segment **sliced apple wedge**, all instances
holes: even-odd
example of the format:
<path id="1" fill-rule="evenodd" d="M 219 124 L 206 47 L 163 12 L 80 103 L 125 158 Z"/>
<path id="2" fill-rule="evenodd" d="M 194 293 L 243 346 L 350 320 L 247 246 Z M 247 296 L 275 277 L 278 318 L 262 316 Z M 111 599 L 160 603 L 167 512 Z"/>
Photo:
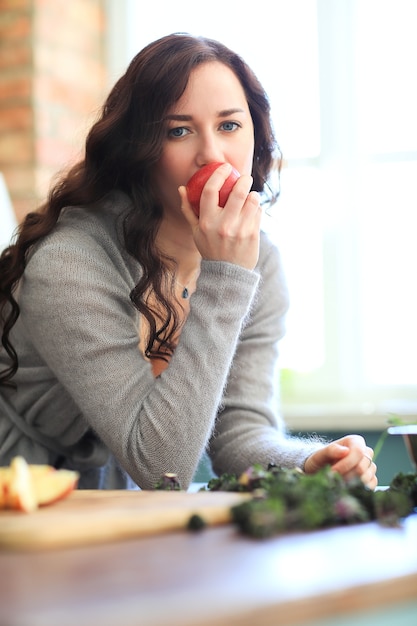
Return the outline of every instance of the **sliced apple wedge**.
<path id="1" fill-rule="evenodd" d="M 0 509 L 6 508 L 8 487 L 10 478 L 10 467 L 0 467 Z"/>
<path id="2" fill-rule="evenodd" d="M 33 479 L 36 479 L 38 476 L 43 475 L 47 473 L 56 472 L 57 470 L 52 466 L 44 464 L 38 464 L 34 465 L 29 463 L 28 467 L 30 472 Z"/>
<path id="3" fill-rule="evenodd" d="M 0 468 L 0 509 L 9 509 L 27 512 L 35 511 L 38 507 L 51 504 L 68 496 L 77 486 L 79 476 L 78 472 L 64 469 L 57 469 L 48 465 L 29 465 L 23 457 L 18 456 L 11 460 L 10 466 Z"/>
<path id="4" fill-rule="evenodd" d="M 49 472 L 40 473 L 33 477 L 33 482 L 36 501 L 38 506 L 46 506 L 64 498 L 76 488 L 79 476 L 77 472 L 69 470 L 62 469 Z"/>
<path id="5" fill-rule="evenodd" d="M 23 457 L 18 456 L 11 460 L 10 467 L 9 480 L 6 486 L 5 500 L 7 508 L 28 512 L 34 511 L 37 507 L 37 500 L 36 500 L 32 477 L 28 465 Z"/>

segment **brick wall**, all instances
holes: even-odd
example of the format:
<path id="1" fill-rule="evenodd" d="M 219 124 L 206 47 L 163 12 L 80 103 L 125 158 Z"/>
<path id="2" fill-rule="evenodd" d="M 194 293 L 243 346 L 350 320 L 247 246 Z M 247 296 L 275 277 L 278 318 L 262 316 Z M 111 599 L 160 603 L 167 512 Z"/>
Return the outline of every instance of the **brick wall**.
<path id="1" fill-rule="evenodd" d="M 54 175 L 79 157 L 85 135 L 101 104 L 107 84 L 105 56 L 105 0 L 0 0 L 0 170 L 4 175 L 18 221 L 28 212 L 34 209 L 44 199 Z"/>

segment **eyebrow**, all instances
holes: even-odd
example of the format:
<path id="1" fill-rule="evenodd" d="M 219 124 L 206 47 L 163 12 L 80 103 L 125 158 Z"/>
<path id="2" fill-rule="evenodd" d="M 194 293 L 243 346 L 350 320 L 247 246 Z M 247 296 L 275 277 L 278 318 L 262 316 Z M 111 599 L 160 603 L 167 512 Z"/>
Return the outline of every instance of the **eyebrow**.
<path id="1" fill-rule="evenodd" d="M 244 109 L 240 108 L 232 108 L 226 109 L 218 112 L 216 116 L 222 118 L 231 116 L 236 113 L 245 113 Z M 192 115 L 178 114 L 171 114 L 166 116 L 165 120 L 178 121 L 190 121 L 194 118 Z"/>

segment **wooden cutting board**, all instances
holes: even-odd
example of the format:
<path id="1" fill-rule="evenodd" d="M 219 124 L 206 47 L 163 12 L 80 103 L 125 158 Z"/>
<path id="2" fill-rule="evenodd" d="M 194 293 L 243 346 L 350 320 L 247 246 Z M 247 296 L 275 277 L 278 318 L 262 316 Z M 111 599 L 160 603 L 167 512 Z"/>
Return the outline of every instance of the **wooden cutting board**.
<path id="1" fill-rule="evenodd" d="M 59 547 L 69 547 L 130 538 L 186 528 L 192 514 L 199 514 L 209 525 L 230 523 L 231 519 L 230 508 L 249 496 L 233 492 L 203 492 L 191 493 L 179 491 L 118 491 L 80 490 L 72 493 L 69 497 L 49 506 L 43 507 L 32 513 L 0 511 L 0 549 L 23 550 L 32 550 Z"/>

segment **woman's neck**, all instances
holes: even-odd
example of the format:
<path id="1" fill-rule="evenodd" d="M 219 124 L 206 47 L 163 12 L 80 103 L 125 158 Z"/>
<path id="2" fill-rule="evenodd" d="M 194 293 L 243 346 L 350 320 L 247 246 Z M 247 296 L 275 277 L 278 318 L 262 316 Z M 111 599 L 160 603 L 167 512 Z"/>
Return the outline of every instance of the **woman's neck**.
<path id="1" fill-rule="evenodd" d="M 176 264 L 175 272 L 177 278 L 181 283 L 186 284 L 190 281 L 194 280 L 199 271 L 201 260 L 201 256 L 196 246 L 193 238 L 191 229 L 187 225 L 181 224 L 167 220 L 163 220 L 159 228 L 156 238 L 156 243 L 161 253 L 175 260 Z"/>

